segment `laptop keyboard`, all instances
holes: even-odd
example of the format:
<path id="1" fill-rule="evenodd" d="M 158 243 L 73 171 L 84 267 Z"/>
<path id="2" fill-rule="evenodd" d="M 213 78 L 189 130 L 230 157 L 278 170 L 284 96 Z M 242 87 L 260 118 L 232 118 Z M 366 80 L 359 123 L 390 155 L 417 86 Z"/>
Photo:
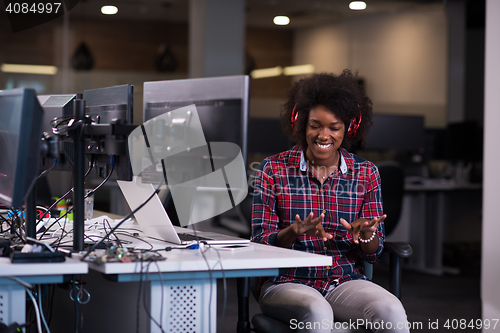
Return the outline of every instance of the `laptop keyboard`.
<path id="1" fill-rule="evenodd" d="M 213 240 L 210 238 L 208 238 L 200 236 L 196 236 L 192 234 L 184 233 L 178 233 L 180 240 L 185 241 L 198 241 L 209 240 Z"/>

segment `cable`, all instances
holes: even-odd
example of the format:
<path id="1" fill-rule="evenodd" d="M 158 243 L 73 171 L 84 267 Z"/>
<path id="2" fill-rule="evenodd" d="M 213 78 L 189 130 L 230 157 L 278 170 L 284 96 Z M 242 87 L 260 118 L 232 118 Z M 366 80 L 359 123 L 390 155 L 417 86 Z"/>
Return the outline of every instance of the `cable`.
<path id="1" fill-rule="evenodd" d="M 40 310 L 40 315 L 42 319 L 42 320 L 47 332 L 50 333 L 50 330 L 45 318 L 44 313 L 43 315 L 42 300 L 41 286 L 39 284 L 38 286 L 38 294 Z"/>
<path id="2" fill-rule="evenodd" d="M 22 218 L 19 216 L 17 211 L 13 209 L 12 211 L 14 215 L 14 217 L 11 222 L 11 234 L 13 233 L 18 236 L 22 243 L 25 244 L 27 243 L 20 233 L 18 233 L 16 226 L 17 222 Z M 24 224 L 23 223 L 19 223 L 20 226 Z M 21 229 L 20 230 L 21 232 Z"/>
<path id="3" fill-rule="evenodd" d="M 122 247 L 123 247 L 120 240 L 117 236 L 115 232 L 112 232 L 110 231 L 114 236 L 117 243 L 117 246 Z M 112 228 L 108 220 L 106 219 L 104 219 L 103 222 L 104 231 L 106 234 L 106 222 L 111 230 Z M 108 238 L 111 242 L 111 240 L 108 235 Z"/>
<path id="4" fill-rule="evenodd" d="M 73 192 L 74 188 L 73 186 L 72 188 L 61 197 L 55 202 L 47 209 L 49 211 L 55 206 L 62 200 L 72 192 Z M 84 176 L 86 178 L 93 168 L 94 163 L 91 161 L 89 161 L 89 168 Z M 39 218 L 39 223 L 45 216 L 45 214 Z"/>
<path id="5" fill-rule="evenodd" d="M 140 313 L 140 302 L 141 298 L 142 282 L 142 273 L 143 269 L 142 260 L 142 256 L 140 259 L 140 278 L 139 282 L 138 295 L 136 307 L 136 333 L 139 333 Z"/>
<path id="6" fill-rule="evenodd" d="M 213 266 L 216 267 L 218 263 L 221 267 L 221 271 L 223 278 L 224 298 L 223 309 L 221 317 L 219 322 L 217 325 L 217 330 L 218 332 L 223 321 L 225 315 L 227 300 L 227 284 L 220 254 L 218 250 L 210 246 L 207 248 L 211 248 L 215 250 L 217 254 L 219 259 L 217 263 Z M 211 329 L 211 307 L 213 290 L 212 289 L 212 272 L 208 261 L 204 253 L 203 248 L 202 250 L 200 246 L 201 253 L 204 260 L 207 266 L 209 275 L 210 283 L 209 307 L 208 313 L 209 325 L 209 333 Z M 192 227 L 195 237 L 197 237 L 197 233 L 196 229 L 193 224 Z M 207 243 L 202 241 L 197 244 L 202 243 L 206 244 Z"/>
<path id="7" fill-rule="evenodd" d="M 53 304 L 54 297 L 55 293 L 55 289 L 56 289 L 54 285 L 49 285 L 49 289 L 50 295 L 47 297 L 49 298 L 48 305 L 49 303 L 48 325 L 50 326 L 52 320 Z"/>
<path id="8" fill-rule="evenodd" d="M 222 275 L 223 281 L 223 307 L 221 317 L 217 326 L 217 332 L 221 331 L 220 330 L 220 326 L 222 325 L 224 318 L 226 310 L 227 302 L 227 283 L 223 266 L 222 265 L 222 261 L 219 250 L 214 247 L 209 247 L 215 250 L 218 256 L 219 260 L 218 262 L 221 268 Z M 215 264 L 214 269 L 216 266 Z"/>
<path id="9" fill-rule="evenodd" d="M 88 198 L 89 196 L 94 195 L 94 193 L 108 181 L 112 174 L 114 170 L 114 163 L 107 177 L 96 187 L 88 192 L 84 197 L 84 199 Z M 73 210 L 74 206 L 70 209 L 67 209 L 67 214 Z M 65 235 L 63 231 L 61 238 L 65 237 L 69 232 L 68 231 Z"/>
<path id="10" fill-rule="evenodd" d="M 40 239 L 57 223 L 68 214 L 72 211 L 74 206 L 70 208 L 68 206 L 65 214 L 61 216 L 55 221 L 44 231 L 40 237 Z M 112 169 L 106 178 L 95 188 L 87 193 L 88 194 L 84 196 L 84 199 L 91 195 L 107 181 L 111 175 L 114 169 L 113 167 Z M 71 189 L 62 197 L 51 206 L 52 207 L 59 202 L 66 196 L 73 191 L 74 187 Z M 61 234 L 61 239 L 65 237 L 69 232 L 64 233 L 64 229 L 63 227 L 63 231 Z M 65 218 L 65 222 L 64 226 L 66 224 L 66 220 Z M 90 172 L 90 168 L 88 172 Z M 51 209 L 50 207 L 49 210 Z"/>
<path id="11" fill-rule="evenodd" d="M 50 123 L 52 127 L 52 132 L 57 135 L 66 135 L 77 127 L 86 125 L 91 123 L 92 119 L 87 115 L 83 118 L 76 121 L 73 115 L 65 116 L 54 118 Z"/>
<path id="12" fill-rule="evenodd" d="M 18 278 L 17 277 L 5 276 L 4 278 L 10 279 L 11 280 L 19 284 L 28 289 L 32 289 L 33 287 L 33 285 Z"/>
<path id="13" fill-rule="evenodd" d="M 161 299 L 160 318 L 160 328 L 163 332 L 162 325 L 163 327 L 163 315 L 164 297 L 164 283 L 163 279 L 162 274 L 160 271 L 159 265 L 158 265 L 157 261 L 154 261 L 155 264 L 157 268 L 158 274 L 160 279 L 161 291 Z"/>
<path id="14" fill-rule="evenodd" d="M 73 275 L 73 291 L 75 296 L 74 300 L 75 306 L 75 333 L 81 332 L 80 331 L 80 322 L 79 303 L 76 296 L 77 295 L 76 288 L 76 275 Z"/>
<path id="15" fill-rule="evenodd" d="M 153 197 L 159 193 L 160 187 L 164 184 L 161 181 L 158 187 L 144 203 L 143 203 L 131 212 L 124 218 L 119 222 L 117 224 L 110 232 L 97 243 L 90 248 L 81 259 L 82 261 L 93 251 L 100 245 L 101 245 L 104 240 L 105 239 L 112 233 L 117 229 L 126 221 L 133 215 L 147 204 Z"/>
<path id="16" fill-rule="evenodd" d="M 38 332 L 41 333 L 43 332 L 42 329 L 40 315 L 39 309 L 35 298 L 34 297 L 30 289 L 26 289 L 26 291 L 30 297 L 33 303 L 36 317 L 37 325 Z"/>
<path id="17" fill-rule="evenodd" d="M 124 235 L 128 237 L 133 238 L 137 240 L 139 240 L 145 243 L 149 246 L 150 246 L 150 249 L 144 251 L 151 251 L 155 248 L 154 247 L 153 245 L 142 238 L 137 236 L 131 235 L 127 233 L 123 232 L 116 232 L 116 234 L 119 234 Z"/>
<path id="18" fill-rule="evenodd" d="M 157 322 L 152 316 L 148 308 L 147 307 L 145 293 L 143 295 L 143 305 L 147 315 L 155 324 L 160 329 L 162 333 L 165 333 L 162 326 L 163 312 L 164 295 L 163 286 L 163 280 L 161 274 L 161 273 L 158 268 L 158 273 L 160 277 L 161 292 L 161 296 L 160 317 L 160 323 Z M 152 262 L 149 262 L 146 271 L 146 280 L 148 280 L 149 276 L 149 268 Z M 143 261 L 141 259 L 141 267 L 142 265 Z M 142 266 L 141 268 L 141 275 L 142 273 Z"/>
<path id="19" fill-rule="evenodd" d="M 55 161 L 54 164 L 49 168 L 48 169 L 43 171 L 42 173 L 32 180 L 32 181 L 24 195 L 23 201 L 26 201 L 27 196 L 30 194 L 37 181 L 44 176 L 54 168 L 57 163 Z"/>
<path id="20" fill-rule="evenodd" d="M 200 246 L 200 251 L 205 262 L 206 263 L 209 275 L 209 279 L 210 289 L 209 297 L 208 316 L 209 327 L 208 332 L 210 333 L 211 331 L 211 312 L 212 296 L 213 292 L 212 287 L 212 281 L 213 277 L 212 276 L 212 272 L 208 261 L 204 253 L 204 251 Z M 196 230 L 193 224 L 193 228 L 195 236 L 196 238 Z M 205 242 L 202 243 L 206 244 Z M 199 241 L 198 244 L 200 243 Z"/>
<path id="21" fill-rule="evenodd" d="M 111 176 L 113 172 L 115 167 L 115 163 L 111 163 L 112 167 L 108 175 L 107 176 L 97 187 L 90 191 L 86 197 L 90 196 L 89 195 L 93 195 L 98 189 L 104 185 Z M 111 155 L 110 158 L 111 160 Z"/>

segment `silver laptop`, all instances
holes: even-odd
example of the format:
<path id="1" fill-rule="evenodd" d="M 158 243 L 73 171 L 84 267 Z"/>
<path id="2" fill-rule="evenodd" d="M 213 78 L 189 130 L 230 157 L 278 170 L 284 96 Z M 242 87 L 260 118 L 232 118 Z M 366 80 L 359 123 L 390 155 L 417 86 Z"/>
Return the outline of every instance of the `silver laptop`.
<path id="1" fill-rule="evenodd" d="M 137 222 L 145 235 L 154 238 L 159 238 L 171 243 L 182 245 L 189 245 L 199 240 L 211 245 L 238 244 L 248 244 L 251 240 L 209 232 L 203 232 L 197 231 L 196 234 L 190 229 L 175 227 L 172 223 L 159 197 L 156 193 L 153 198 L 143 207 L 134 214 Z M 142 204 L 154 193 L 155 189 L 152 184 L 145 184 L 137 185 L 135 181 L 122 181 L 118 180 L 117 182 L 129 206 L 132 211 Z"/>

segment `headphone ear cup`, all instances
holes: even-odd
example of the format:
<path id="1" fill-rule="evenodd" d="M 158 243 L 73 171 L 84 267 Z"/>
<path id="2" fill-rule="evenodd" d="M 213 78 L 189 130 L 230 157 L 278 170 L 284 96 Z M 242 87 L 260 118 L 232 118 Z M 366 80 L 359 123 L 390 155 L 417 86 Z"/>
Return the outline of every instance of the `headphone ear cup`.
<path id="1" fill-rule="evenodd" d="M 354 137 L 356 135 L 356 131 L 354 130 L 354 126 L 351 124 L 356 121 L 356 118 L 353 119 L 351 119 L 351 121 L 349 123 L 349 128 L 347 130 L 347 137 L 350 138 Z"/>
<path id="2" fill-rule="evenodd" d="M 353 118 L 350 122 L 347 135 L 348 138 L 352 138 L 356 136 L 356 134 L 361 122 L 361 113 L 359 118 Z"/>
<path id="3" fill-rule="evenodd" d="M 354 136 L 353 131 L 353 120 L 355 119 L 351 119 L 347 132 L 347 137 L 350 138 Z"/>
<path id="4" fill-rule="evenodd" d="M 298 118 L 298 110 L 296 110 L 296 105 L 295 105 L 292 111 L 291 120 L 291 126 L 292 130 L 294 130 L 294 126 L 295 127 L 295 131 L 297 131 L 297 128 L 294 125 L 296 121 Z"/>

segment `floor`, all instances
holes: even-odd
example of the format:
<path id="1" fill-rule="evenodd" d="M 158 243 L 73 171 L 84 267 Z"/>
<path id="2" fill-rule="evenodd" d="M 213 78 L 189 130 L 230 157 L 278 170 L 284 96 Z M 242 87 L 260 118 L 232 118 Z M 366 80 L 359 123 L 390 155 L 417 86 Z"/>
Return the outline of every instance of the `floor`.
<path id="1" fill-rule="evenodd" d="M 432 332 L 455 331 L 451 329 L 446 329 L 446 322 L 452 327 L 459 328 L 460 323 L 469 323 L 481 318 L 480 285 L 480 276 L 469 276 L 451 275 L 435 276 L 409 271 L 403 271 L 402 301 L 407 313 L 408 319 L 414 328 L 411 332 Z M 218 280 L 218 308 L 219 326 L 218 333 L 236 332 L 237 312 L 236 279 L 227 279 L 226 309 L 222 323 L 219 322 L 223 312 L 224 298 L 223 280 Z M 387 288 L 389 283 L 388 267 L 379 263 L 379 267 L 375 266 L 374 281 Z M 250 297 L 250 317 L 260 312 L 259 306 L 253 297 Z M 480 330 L 464 327 L 458 330 L 463 333 L 481 332 Z"/>

